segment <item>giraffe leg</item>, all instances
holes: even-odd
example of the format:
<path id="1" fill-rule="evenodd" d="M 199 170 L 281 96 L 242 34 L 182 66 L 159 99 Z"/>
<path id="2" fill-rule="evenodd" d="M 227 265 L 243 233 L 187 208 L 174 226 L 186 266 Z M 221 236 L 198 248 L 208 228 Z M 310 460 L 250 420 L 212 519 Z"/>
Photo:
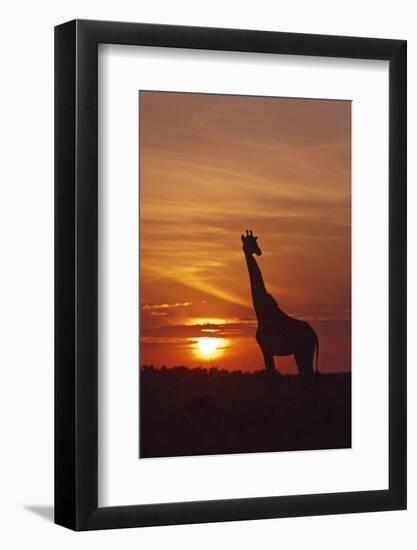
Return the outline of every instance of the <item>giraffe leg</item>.
<path id="1" fill-rule="evenodd" d="M 262 350 L 263 355 L 264 359 L 265 367 L 267 372 L 274 372 L 275 370 L 275 365 L 273 356 L 266 351 Z"/>
<path id="2" fill-rule="evenodd" d="M 312 391 L 314 379 L 313 366 L 314 350 L 308 348 L 296 352 L 294 355 L 300 377 L 303 383 L 304 389 L 308 391 L 308 392 Z M 309 393 L 307 397 L 311 397 Z"/>
<path id="3" fill-rule="evenodd" d="M 304 350 L 297 351 L 294 355 L 299 374 L 308 377 L 313 374 L 313 367 L 314 349 L 310 350 L 311 349 L 302 349 Z"/>

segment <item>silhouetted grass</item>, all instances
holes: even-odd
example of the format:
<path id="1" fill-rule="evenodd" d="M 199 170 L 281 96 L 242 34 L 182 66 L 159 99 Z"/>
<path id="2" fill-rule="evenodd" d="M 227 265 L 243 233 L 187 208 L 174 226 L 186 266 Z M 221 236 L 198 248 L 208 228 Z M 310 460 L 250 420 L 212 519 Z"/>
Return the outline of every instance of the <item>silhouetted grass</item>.
<path id="1" fill-rule="evenodd" d="M 269 376 L 263 371 L 252 373 L 211 369 L 189 369 L 185 367 L 178 367 L 155 369 L 150 366 L 142 366 L 140 378 L 140 454 L 142 458 L 153 457 L 279 451 L 342 448 L 351 447 L 351 373 L 317 375 L 311 384 L 306 384 L 299 376 Z"/>

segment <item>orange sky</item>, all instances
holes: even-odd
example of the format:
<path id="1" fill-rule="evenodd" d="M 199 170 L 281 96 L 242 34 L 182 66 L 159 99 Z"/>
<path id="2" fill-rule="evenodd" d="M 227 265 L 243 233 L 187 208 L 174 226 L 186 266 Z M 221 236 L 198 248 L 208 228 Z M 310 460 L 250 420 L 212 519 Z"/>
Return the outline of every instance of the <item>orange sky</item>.
<path id="1" fill-rule="evenodd" d="M 251 300 L 249 280 L 239 235 L 248 227 L 258 236 L 263 255 L 258 260 L 267 288 L 285 312 L 311 322 L 320 339 L 320 366 L 323 371 L 350 370 L 351 236 L 350 214 L 351 144 L 351 103 L 347 101 L 309 100 L 174 93 L 140 92 L 140 231 L 141 364 L 203 366 L 247 370 L 263 369 L 262 357 L 254 337 L 256 326 Z M 277 368 L 283 372 L 297 373 L 293 357 L 275 359 Z M 198 341 L 201 337 L 217 339 L 212 347 L 212 341 Z"/>

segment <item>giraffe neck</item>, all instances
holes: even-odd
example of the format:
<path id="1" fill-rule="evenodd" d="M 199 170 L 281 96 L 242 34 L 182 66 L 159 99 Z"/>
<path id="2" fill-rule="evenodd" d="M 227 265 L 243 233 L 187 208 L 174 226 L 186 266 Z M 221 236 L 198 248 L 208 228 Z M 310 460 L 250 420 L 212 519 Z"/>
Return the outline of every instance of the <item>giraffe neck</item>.
<path id="1" fill-rule="evenodd" d="M 248 269 L 253 303 L 258 319 L 262 310 L 264 305 L 267 292 L 264 283 L 262 275 L 259 267 L 253 255 L 245 252 L 245 257 Z"/>

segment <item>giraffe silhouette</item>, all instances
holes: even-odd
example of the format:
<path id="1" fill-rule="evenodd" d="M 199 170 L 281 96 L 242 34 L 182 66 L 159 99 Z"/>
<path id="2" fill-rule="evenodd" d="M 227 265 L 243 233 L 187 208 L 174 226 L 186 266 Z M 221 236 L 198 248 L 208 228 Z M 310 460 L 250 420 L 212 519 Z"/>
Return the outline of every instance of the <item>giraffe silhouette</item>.
<path id="1" fill-rule="evenodd" d="M 275 372 L 274 356 L 285 356 L 294 355 L 299 374 L 309 379 L 313 374 L 313 366 L 314 355 L 316 351 L 316 373 L 318 373 L 319 342 L 316 333 L 309 323 L 289 316 L 282 311 L 273 297 L 266 290 L 260 269 L 253 255 L 261 256 L 262 252 L 252 231 L 246 230 L 246 235 L 242 235 L 243 249 L 248 269 L 253 303 L 258 322 L 256 338 L 262 352 L 267 372 Z"/>

